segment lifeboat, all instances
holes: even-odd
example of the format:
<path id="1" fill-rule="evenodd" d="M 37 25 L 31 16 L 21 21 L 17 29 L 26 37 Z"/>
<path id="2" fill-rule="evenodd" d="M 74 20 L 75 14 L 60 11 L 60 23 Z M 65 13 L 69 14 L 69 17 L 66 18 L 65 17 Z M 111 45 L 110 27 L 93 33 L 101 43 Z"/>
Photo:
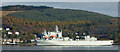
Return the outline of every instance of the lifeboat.
<path id="1" fill-rule="evenodd" d="M 56 35 L 52 35 L 51 37 L 56 37 Z"/>
<path id="2" fill-rule="evenodd" d="M 43 37 L 45 38 L 49 38 L 48 35 L 47 37 Z"/>

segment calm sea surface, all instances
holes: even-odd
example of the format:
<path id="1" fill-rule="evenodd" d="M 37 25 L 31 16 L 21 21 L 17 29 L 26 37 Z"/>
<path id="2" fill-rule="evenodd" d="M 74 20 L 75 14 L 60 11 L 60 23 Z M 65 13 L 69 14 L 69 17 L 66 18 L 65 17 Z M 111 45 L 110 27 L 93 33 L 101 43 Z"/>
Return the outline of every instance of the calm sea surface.
<path id="1" fill-rule="evenodd" d="M 15 46 L 7 45 L 2 45 L 2 50 L 118 50 L 120 47 L 120 46 L 114 45 L 116 46 L 23 46 L 13 45 Z"/>

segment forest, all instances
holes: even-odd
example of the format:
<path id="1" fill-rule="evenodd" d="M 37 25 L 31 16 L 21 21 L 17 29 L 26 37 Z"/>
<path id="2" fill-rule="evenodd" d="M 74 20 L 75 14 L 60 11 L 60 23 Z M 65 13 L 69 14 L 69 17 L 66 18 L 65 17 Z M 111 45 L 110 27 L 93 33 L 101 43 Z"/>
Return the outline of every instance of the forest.
<path id="1" fill-rule="evenodd" d="M 11 11 L 17 11 L 15 12 L 9 13 L 5 15 L 4 16 L 4 12 L 3 14 L 2 23 L 2 27 L 4 28 L 8 27 L 12 30 L 9 30 L 13 32 L 19 31 L 20 33 L 20 35 L 18 36 L 14 36 L 14 34 L 9 36 L 9 38 L 20 38 L 22 40 L 27 40 L 34 39 L 34 36 L 35 34 L 39 37 L 44 30 L 50 31 L 54 31 L 56 25 L 60 26 L 59 27 L 59 30 L 63 30 L 63 36 L 68 36 L 72 38 L 74 38 L 75 33 L 78 33 L 80 37 L 82 35 L 84 35 L 81 33 L 86 33 L 86 35 L 94 36 L 98 38 L 100 40 L 107 40 L 111 39 L 115 41 L 115 43 L 118 43 L 120 38 L 120 36 L 118 34 L 118 19 L 111 16 L 106 15 L 94 12 L 86 11 L 82 10 L 68 9 L 60 9 L 52 7 L 44 6 L 32 6 L 18 5 L 14 5 L 12 6 L 3 6 L 2 9 L 3 12 L 6 11 L 10 12 Z M 3 33 L 6 33 L 4 30 Z"/>

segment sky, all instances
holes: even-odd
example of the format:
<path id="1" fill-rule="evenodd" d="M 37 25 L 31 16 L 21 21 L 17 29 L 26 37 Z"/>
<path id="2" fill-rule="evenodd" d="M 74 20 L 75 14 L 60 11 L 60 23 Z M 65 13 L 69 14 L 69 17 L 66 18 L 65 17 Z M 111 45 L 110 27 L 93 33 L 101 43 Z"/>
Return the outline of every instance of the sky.
<path id="1" fill-rule="evenodd" d="M 116 2 L 120 1 L 120 0 L 0 0 L 3 2 Z"/>

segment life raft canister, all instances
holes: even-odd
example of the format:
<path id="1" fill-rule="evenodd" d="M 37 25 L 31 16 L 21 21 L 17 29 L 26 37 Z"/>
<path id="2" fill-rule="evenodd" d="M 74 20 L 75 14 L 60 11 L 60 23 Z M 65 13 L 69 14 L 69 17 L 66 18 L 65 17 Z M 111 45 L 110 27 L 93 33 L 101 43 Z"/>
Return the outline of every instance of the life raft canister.
<path id="1" fill-rule="evenodd" d="M 48 35 L 47 37 L 43 37 L 45 38 L 49 38 Z"/>
<path id="2" fill-rule="evenodd" d="M 51 37 L 56 37 L 56 35 L 52 35 Z"/>

